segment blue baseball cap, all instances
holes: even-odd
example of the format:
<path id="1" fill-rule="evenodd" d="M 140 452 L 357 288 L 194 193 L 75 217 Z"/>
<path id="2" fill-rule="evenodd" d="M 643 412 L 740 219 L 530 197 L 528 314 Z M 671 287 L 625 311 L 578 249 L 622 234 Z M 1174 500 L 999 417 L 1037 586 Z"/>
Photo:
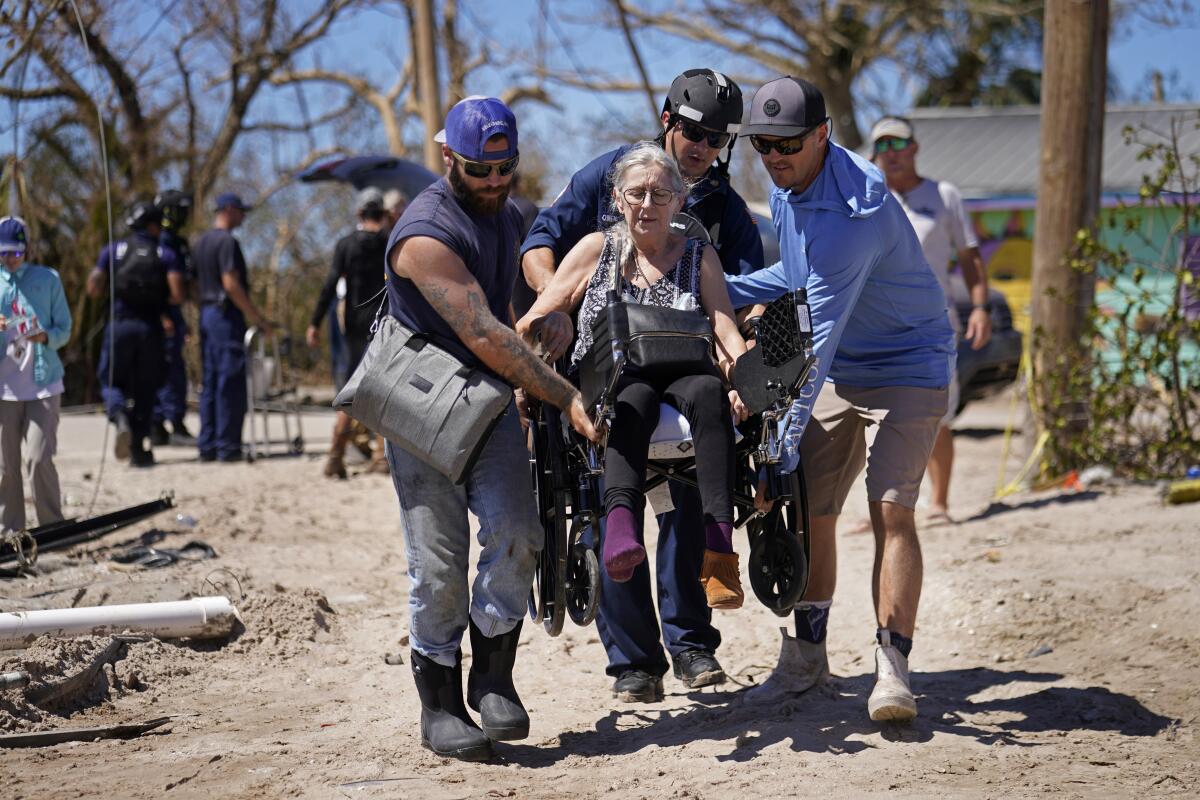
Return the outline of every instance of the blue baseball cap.
<path id="1" fill-rule="evenodd" d="M 446 117 L 445 128 L 434 136 L 434 141 L 445 144 L 452 150 L 468 160 L 485 161 L 507 160 L 518 154 L 518 137 L 516 121 L 512 111 L 500 100 L 494 97 L 472 96 L 460 101 L 451 108 Z M 484 145 L 489 139 L 498 135 L 506 137 L 508 145 L 507 150 L 484 153 Z"/>
<path id="2" fill-rule="evenodd" d="M 249 211 L 250 207 L 243 202 L 239 195 L 231 192 L 219 194 L 215 202 L 215 210 L 218 211 L 228 208 L 235 208 L 244 211 Z"/>
<path id="3" fill-rule="evenodd" d="M 0 253 L 22 253 L 26 251 L 28 246 L 25 226 L 19 218 L 11 217 L 0 218 Z"/>

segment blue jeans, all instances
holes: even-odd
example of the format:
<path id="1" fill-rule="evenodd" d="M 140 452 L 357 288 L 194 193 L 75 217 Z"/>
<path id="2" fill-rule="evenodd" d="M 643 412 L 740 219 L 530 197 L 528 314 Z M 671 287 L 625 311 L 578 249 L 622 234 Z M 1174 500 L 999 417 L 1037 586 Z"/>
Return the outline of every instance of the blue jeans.
<path id="1" fill-rule="evenodd" d="M 699 649 L 715 653 L 721 642 L 721 634 L 711 623 L 712 613 L 699 580 L 704 550 L 704 523 L 700 493 L 696 489 L 671 481 L 669 486 L 675 510 L 657 516 L 659 527 L 656 563 L 658 609 L 661 615 L 661 636 L 651 592 L 651 574 L 648 560 L 639 565 L 628 582 L 614 583 L 602 569 L 602 587 L 599 611 L 596 622 L 599 636 L 608 656 L 607 674 L 615 678 L 628 669 L 640 669 L 660 677 L 670 670 L 662 646 L 674 657 L 689 649 Z M 651 546 L 651 531 L 646 531 L 647 548 Z M 585 535 L 590 544 L 590 529 Z"/>
<path id="2" fill-rule="evenodd" d="M 236 307 L 225 308 L 212 304 L 201 307 L 200 328 L 203 380 L 200 398 L 200 430 L 196 441 L 201 455 L 228 458 L 239 456 L 242 450 L 242 429 L 247 408 L 246 357 L 244 342 L 246 327 L 243 315 Z"/>
<path id="3" fill-rule="evenodd" d="M 528 452 L 515 404 L 510 404 L 465 480 L 460 486 L 389 441 L 386 449 L 400 508 L 410 583 L 410 641 L 413 649 L 440 664 L 452 667 L 469 617 L 488 638 L 510 632 L 527 611 L 537 552 L 541 549 L 544 536 L 535 505 Z M 468 582 L 470 539 L 468 509 L 480 520 L 478 540 L 482 547 L 476 580 L 469 591 Z"/>

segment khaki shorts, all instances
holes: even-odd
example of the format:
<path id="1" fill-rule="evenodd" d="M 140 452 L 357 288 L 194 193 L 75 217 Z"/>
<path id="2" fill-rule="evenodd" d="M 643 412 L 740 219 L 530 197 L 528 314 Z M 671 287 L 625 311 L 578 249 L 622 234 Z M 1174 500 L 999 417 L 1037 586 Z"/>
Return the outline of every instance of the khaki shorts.
<path id="1" fill-rule="evenodd" d="M 839 514 L 852 485 L 865 464 L 868 500 L 893 502 L 910 509 L 915 507 L 924 473 L 939 425 L 947 410 L 948 390 L 911 387 L 860 388 L 826 383 L 819 394 L 813 413 L 801 439 L 800 450 L 811 515 L 816 516 Z M 867 447 L 867 428 L 877 426 L 871 446 Z"/>

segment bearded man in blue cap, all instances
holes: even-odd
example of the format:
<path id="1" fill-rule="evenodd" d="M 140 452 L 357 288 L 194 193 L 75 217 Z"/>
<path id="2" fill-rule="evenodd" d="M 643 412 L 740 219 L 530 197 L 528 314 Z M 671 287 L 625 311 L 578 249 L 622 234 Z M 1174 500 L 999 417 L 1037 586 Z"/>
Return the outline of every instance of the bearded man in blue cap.
<path id="1" fill-rule="evenodd" d="M 520 625 L 526 610 L 536 559 L 544 534 L 535 506 L 526 444 L 514 401 L 500 418 L 461 485 L 389 442 L 386 448 L 402 517 L 409 574 L 411 663 L 421 706 L 421 743 L 439 755 L 479 761 L 491 757 L 493 740 L 518 740 L 528 736 L 529 720 L 512 681 Z M 445 129 L 437 135 L 448 174 L 415 197 L 391 232 L 386 251 L 388 312 L 412 331 L 425 334 L 465 362 L 562 409 L 577 432 L 592 440 L 598 438 L 577 390 L 538 359 L 513 330 L 510 300 L 517 275 L 522 213 L 508 197 L 519 160 L 517 125 L 511 111 L 497 98 L 471 97 L 457 103 L 447 115 Z M 463 706 L 460 642 L 469 626 L 473 656 L 468 682 L 468 703 L 481 715 L 482 731 Z M 481 551 L 475 583 L 468 589 L 470 538 L 467 510 L 479 517 Z"/>
<path id="2" fill-rule="evenodd" d="M 785 635 L 779 665 L 764 685 L 750 692 L 750 698 L 778 702 L 785 694 L 805 691 L 828 677 L 825 631 L 836 578 L 835 530 L 837 518 L 856 475 L 866 466 L 867 491 L 876 547 L 872 584 L 877 619 L 876 684 L 867 705 L 872 720 L 910 720 L 917 713 L 907 671 L 922 581 L 922 560 L 913 511 L 940 419 L 944 416 L 955 349 L 944 294 L 926 260 L 911 224 L 876 166 L 831 141 L 823 94 L 809 82 L 788 76 L 767 83 L 755 94 L 747 122 L 742 127 L 776 187 L 771 194 L 772 218 L 780 239 L 781 263 L 749 275 L 726 277 L 734 307 L 769 302 L 790 289 L 806 288 L 812 316 L 817 364 L 815 390 L 797 402 L 786 440 L 792 459 L 802 461 L 812 517 L 812 567 L 807 592 L 796 610 L 797 637 Z M 877 429 L 869 449 L 866 443 L 867 428 Z"/>

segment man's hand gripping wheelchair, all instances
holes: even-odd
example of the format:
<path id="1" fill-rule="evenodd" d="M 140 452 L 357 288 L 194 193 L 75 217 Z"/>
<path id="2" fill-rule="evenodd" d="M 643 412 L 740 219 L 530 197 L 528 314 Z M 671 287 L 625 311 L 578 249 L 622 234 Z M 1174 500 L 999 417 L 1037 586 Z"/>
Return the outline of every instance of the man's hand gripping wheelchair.
<path id="1" fill-rule="evenodd" d="M 807 586 L 810 550 L 808 510 L 802 471 L 784 472 L 783 434 L 791 421 L 793 401 L 800 397 L 814 370 L 811 320 L 803 289 L 774 300 L 759 318 L 751 321 L 757 344 L 736 361 L 732 381 L 752 416 L 739 426 L 741 437 L 736 446 L 738 484 L 734 488 L 735 526 L 746 528 L 750 545 L 748 567 L 751 586 L 757 598 L 779 616 L 787 616 Z M 584 536 L 590 526 L 596 532 L 604 510 L 600 491 L 606 436 L 596 445 L 575 434 L 558 410 L 544 403 L 530 424 L 531 464 L 539 515 L 545 532 L 544 546 L 538 557 L 529 605 L 530 616 L 553 636 L 560 634 L 567 615 L 581 627 L 593 621 L 599 605 L 601 582 L 598 535 Z M 598 387 L 584 393 L 598 427 L 612 422 L 617 385 L 628 354 L 628 332 L 610 323 L 607 344 L 612 349 Z M 658 459 L 652 449 L 645 488 L 648 492 L 670 480 L 697 488 L 694 457 Z M 673 408 L 665 405 L 653 442 L 665 426 L 687 424 Z M 690 437 L 675 443 L 679 451 L 690 449 Z M 610 304 L 623 302 L 610 297 Z"/>

